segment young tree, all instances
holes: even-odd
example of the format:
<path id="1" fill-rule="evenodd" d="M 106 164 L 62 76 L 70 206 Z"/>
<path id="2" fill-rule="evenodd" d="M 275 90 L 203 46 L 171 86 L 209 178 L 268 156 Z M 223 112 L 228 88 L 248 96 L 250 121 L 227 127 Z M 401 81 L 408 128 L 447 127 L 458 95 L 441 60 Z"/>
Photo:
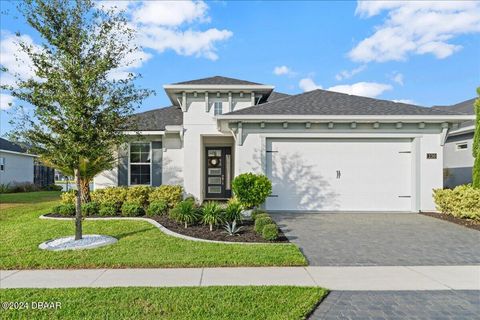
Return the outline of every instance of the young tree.
<path id="1" fill-rule="evenodd" d="M 130 58 L 140 49 L 133 44 L 135 33 L 122 13 L 97 7 L 93 0 L 26 0 L 17 6 L 29 25 L 38 32 L 44 43 L 39 47 L 33 46 L 19 40 L 20 48 L 32 61 L 35 77 L 26 80 L 17 77 L 15 86 L 1 87 L 10 91 L 13 96 L 33 106 L 33 112 L 17 112 L 20 116 L 13 121 L 14 129 L 11 136 L 21 138 L 37 154 L 54 166 L 73 173 L 76 181 L 78 193 L 76 204 L 75 240 L 82 239 L 81 188 L 82 164 L 100 159 L 105 163 L 113 164 L 114 156 L 110 151 L 125 141 L 125 136 L 120 129 L 126 124 L 135 107 L 145 99 L 152 91 L 137 88 L 133 81 L 138 77 L 130 73 L 124 79 L 116 80 L 112 79 L 112 71 L 118 68 L 127 66 Z"/>
<path id="2" fill-rule="evenodd" d="M 479 189 L 480 189 L 480 86 L 477 90 L 478 97 L 474 104 L 474 110 L 476 115 L 475 126 L 475 131 L 474 135 L 472 153 L 473 151 L 473 157 L 475 158 L 473 170 L 472 175 L 473 173 L 473 187 Z"/>

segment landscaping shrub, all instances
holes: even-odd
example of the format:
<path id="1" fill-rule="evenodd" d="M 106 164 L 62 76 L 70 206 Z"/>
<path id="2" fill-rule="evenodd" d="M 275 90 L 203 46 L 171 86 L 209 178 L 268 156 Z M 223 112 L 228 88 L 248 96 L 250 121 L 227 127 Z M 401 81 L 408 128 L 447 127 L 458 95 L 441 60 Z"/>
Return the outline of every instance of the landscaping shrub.
<path id="1" fill-rule="evenodd" d="M 239 175 L 233 179 L 232 184 L 232 190 L 235 196 L 245 208 L 252 208 L 262 204 L 271 193 L 272 191 L 272 186 L 270 181 L 265 175 L 259 174 L 248 173 L 244 173 Z"/>
<path id="2" fill-rule="evenodd" d="M 253 210 L 251 217 L 253 221 L 254 220 L 255 220 L 258 215 L 262 214 L 266 214 L 266 211 L 258 209 L 257 209 Z"/>
<path id="3" fill-rule="evenodd" d="M 9 183 L 5 184 L 1 183 L 3 184 L 0 184 L 0 193 L 9 193 L 10 191 L 10 185 Z"/>
<path id="4" fill-rule="evenodd" d="M 211 201 L 204 204 L 202 210 L 202 223 L 206 225 L 208 224 L 210 227 L 210 231 L 214 230 L 213 229 L 213 225 L 217 225 L 221 223 L 223 220 L 223 211 L 221 207 L 217 202 Z"/>
<path id="5" fill-rule="evenodd" d="M 198 221 L 198 217 L 199 217 L 197 209 L 194 202 L 190 201 L 180 201 L 174 208 L 170 210 L 169 215 L 172 219 L 185 225 L 185 228 L 187 228 L 189 224 L 193 224 Z"/>
<path id="6" fill-rule="evenodd" d="M 256 219 L 267 217 L 267 218 L 271 218 L 269 214 L 265 213 L 260 213 L 256 215 L 255 218 Z"/>
<path id="7" fill-rule="evenodd" d="M 269 217 L 260 217 L 262 218 L 258 218 L 255 220 L 254 229 L 256 233 L 262 234 L 263 230 L 263 228 L 265 225 L 274 223 L 272 219 Z"/>
<path id="8" fill-rule="evenodd" d="M 118 211 L 115 205 L 111 204 L 102 204 L 101 206 L 100 204 L 99 215 L 102 216 L 116 216 Z"/>
<path id="9" fill-rule="evenodd" d="M 262 232 L 262 236 L 265 240 L 272 241 L 276 240 L 278 238 L 279 234 L 279 232 L 277 226 L 274 224 L 268 224 L 264 226 Z"/>
<path id="10" fill-rule="evenodd" d="M 162 200 L 166 202 L 169 208 L 172 208 L 182 201 L 183 195 L 183 190 L 182 186 L 178 185 L 163 185 L 153 189 L 149 196 L 149 201 L 151 202 L 159 200 Z"/>
<path id="11" fill-rule="evenodd" d="M 62 204 L 56 208 L 57 212 L 55 212 L 63 216 L 74 216 L 75 214 L 75 205 L 73 204 Z"/>
<path id="12" fill-rule="evenodd" d="M 47 191 L 62 191 L 63 189 L 63 187 L 58 185 L 52 184 L 48 185 L 40 188 L 42 189 L 40 190 Z"/>
<path id="13" fill-rule="evenodd" d="M 144 210 L 142 206 L 135 202 L 124 202 L 121 208 L 121 212 L 122 216 L 129 217 L 131 217 L 140 216 L 144 214 Z"/>
<path id="14" fill-rule="evenodd" d="M 146 207 L 148 203 L 149 199 L 149 196 L 153 189 L 152 187 L 148 186 L 132 186 L 127 188 L 126 200 L 124 201 L 131 203 L 136 203 L 142 207 Z"/>
<path id="15" fill-rule="evenodd" d="M 69 190 L 71 191 L 63 192 L 61 195 L 61 203 L 64 204 L 75 204 L 77 193 L 77 191 L 75 190 Z"/>
<path id="16" fill-rule="evenodd" d="M 436 204 L 437 210 L 454 216 L 458 218 L 464 218 L 480 220 L 480 189 L 476 189 L 469 185 L 462 185 L 454 188 L 453 190 L 449 189 L 438 189 L 434 190 L 434 199 Z"/>
<path id="17" fill-rule="evenodd" d="M 243 208 L 240 202 L 235 198 L 231 198 L 228 202 L 226 207 L 225 208 L 225 219 L 227 222 L 240 221 L 242 217 L 241 213 L 242 213 Z"/>
<path id="18" fill-rule="evenodd" d="M 152 202 L 151 202 L 148 207 L 146 212 L 147 216 L 150 216 L 161 215 L 165 214 L 168 208 L 167 203 L 163 200 L 157 200 Z"/>
<path id="19" fill-rule="evenodd" d="M 126 200 L 127 194 L 127 187 L 108 187 L 103 189 L 98 189 L 92 192 L 91 193 L 91 199 L 96 202 L 100 204 L 110 205 L 114 204 L 118 211 Z"/>
<path id="20" fill-rule="evenodd" d="M 9 185 L 9 191 L 7 191 L 11 193 L 30 192 L 37 191 L 41 190 L 40 186 L 34 184 L 30 182 L 14 182 Z"/>
<path id="21" fill-rule="evenodd" d="M 82 214 L 86 216 L 95 215 L 99 213 L 99 204 L 96 202 L 88 202 L 90 203 L 86 203 L 82 204 Z"/>

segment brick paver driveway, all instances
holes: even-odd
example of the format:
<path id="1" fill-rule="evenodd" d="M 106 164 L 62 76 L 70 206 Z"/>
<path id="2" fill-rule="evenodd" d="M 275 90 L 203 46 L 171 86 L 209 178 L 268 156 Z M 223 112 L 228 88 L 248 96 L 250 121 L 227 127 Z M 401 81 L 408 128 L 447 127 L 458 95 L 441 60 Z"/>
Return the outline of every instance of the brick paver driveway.
<path id="1" fill-rule="evenodd" d="M 362 319 L 366 320 L 381 319 L 388 319 L 392 320 L 399 319 L 428 319 L 443 320 L 477 319 L 480 312 L 480 292 L 476 291 L 390 291 L 386 292 L 378 291 L 365 292 L 345 291 L 337 291 L 329 294 L 326 299 L 322 302 L 309 319 L 312 320 Z"/>
<path id="2" fill-rule="evenodd" d="M 389 266 L 393 265 L 402 266 L 427 265 L 463 265 L 480 264 L 480 232 L 448 222 L 414 213 L 273 213 L 272 216 L 286 235 L 301 248 L 308 260 L 310 265 L 325 266 L 367 266 L 372 265 Z"/>

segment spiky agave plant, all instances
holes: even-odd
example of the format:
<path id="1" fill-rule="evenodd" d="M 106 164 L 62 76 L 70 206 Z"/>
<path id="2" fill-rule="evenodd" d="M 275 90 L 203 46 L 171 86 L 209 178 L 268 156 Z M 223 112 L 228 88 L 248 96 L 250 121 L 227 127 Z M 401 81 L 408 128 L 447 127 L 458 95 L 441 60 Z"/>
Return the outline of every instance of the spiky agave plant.
<path id="1" fill-rule="evenodd" d="M 224 228 L 226 232 L 229 236 L 234 236 L 239 234 L 239 232 L 244 228 L 241 226 L 237 226 L 237 223 L 234 219 L 234 221 L 230 223 L 228 221 L 225 225 Z"/>

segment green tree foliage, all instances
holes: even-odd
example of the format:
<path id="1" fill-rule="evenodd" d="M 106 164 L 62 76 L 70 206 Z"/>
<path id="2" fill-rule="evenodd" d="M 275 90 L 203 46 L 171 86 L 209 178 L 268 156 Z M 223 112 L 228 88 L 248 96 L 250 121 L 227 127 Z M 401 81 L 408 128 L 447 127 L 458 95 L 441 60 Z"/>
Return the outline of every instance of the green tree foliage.
<path id="1" fill-rule="evenodd" d="M 480 86 L 477 90 L 478 97 L 475 102 L 474 107 L 476 116 L 475 125 L 475 132 L 473 142 L 473 156 L 475 159 L 473 170 L 473 187 L 480 190 Z"/>
<path id="2" fill-rule="evenodd" d="M 268 178 L 264 175 L 260 174 L 248 173 L 244 173 L 235 177 L 232 182 L 232 190 L 235 196 L 245 208 L 252 208 L 262 204 L 271 193 L 272 191 L 272 187 L 271 183 Z"/>
<path id="3" fill-rule="evenodd" d="M 18 38 L 21 51 L 29 57 L 33 64 L 34 77 L 30 79 L 22 79 L 17 74 L 15 86 L 1 86 L 18 99 L 34 107 L 31 112 L 14 111 L 18 115 L 13 121 L 14 129 L 10 136 L 20 139 L 51 165 L 74 174 L 79 192 L 76 205 L 76 239 L 82 239 L 81 213 L 81 179 L 82 163 L 91 163 L 100 159 L 110 165 L 114 163 L 114 156 L 111 152 L 127 139 L 119 128 L 123 128 L 134 110 L 151 92 L 137 87 L 134 82 L 138 75 L 128 74 L 124 79 L 116 80 L 112 77 L 112 72 L 119 68 L 124 68 L 133 62 L 131 58 L 139 48 L 134 45 L 135 31 L 130 28 L 124 15 L 113 10 L 100 9 L 92 0 L 27 0 L 18 4 L 18 8 L 27 22 L 38 34 L 42 40 L 41 46 L 35 46 L 27 43 Z M 100 166 L 103 171 L 106 166 Z"/>

